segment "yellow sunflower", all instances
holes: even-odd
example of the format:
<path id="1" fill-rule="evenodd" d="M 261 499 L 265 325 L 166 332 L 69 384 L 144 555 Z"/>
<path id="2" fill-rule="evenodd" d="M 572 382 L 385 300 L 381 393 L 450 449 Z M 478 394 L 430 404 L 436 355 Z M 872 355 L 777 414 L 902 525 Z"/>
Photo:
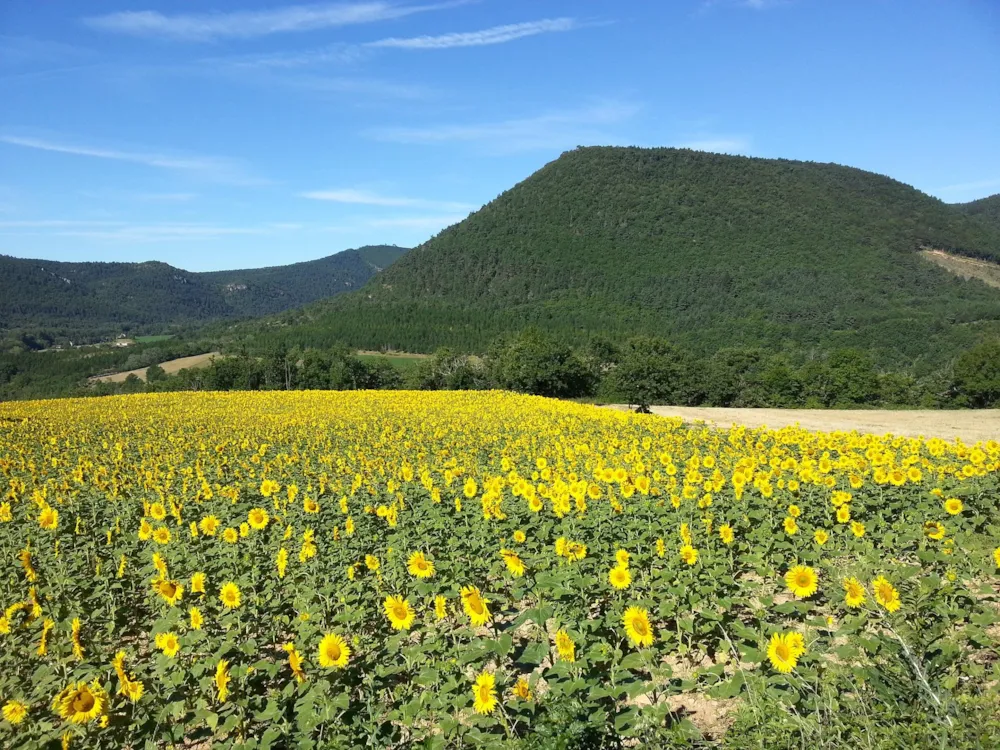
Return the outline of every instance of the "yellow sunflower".
<path id="1" fill-rule="evenodd" d="M 766 653 L 773 667 L 780 673 L 790 673 L 796 666 L 800 653 L 796 647 L 796 642 L 789 638 L 792 634 L 781 634 L 776 632 L 772 636 Z"/>
<path id="2" fill-rule="evenodd" d="M 225 702 L 229 694 L 228 686 L 230 681 L 229 664 L 228 660 L 222 658 L 217 665 L 216 671 L 214 679 L 219 702 Z"/>
<path id="3" fill-rule="evenodd" d="M 200 609 L 196 607 L 191 607 L 189 611 L 190 623 L 191 630 L 201 630 L 204 620 Z"/>
<path id="4" fill-rule="evenodd" d="M 195 572 L 191 578 L 191 592 L 205 594 L 205 585 L 206 577 L 204 572 Z"/>
<path id="5" fill-rule="evenodd" d="M 220 593 L 220 602 L 228 609 L 233 609 L 238 608 L 241 604 L 241 593 L 239 588 L 234 582 L 228 582 L 222 586 Z"/>
<path id="6" fill-rule="evenodd" d="M 38 522 L 41 528 L 48 530 L 54 530 L 58 525 L 58 520 L 59 514 L 57 510 L 48 506 L 45 506 L 39 515 Z"/>
<path id="7" fill-rule="evenodd" d="M 174 658 L 180 650 L 180 643 L 175 633 L 169 632 L 159 633 L 155 637 L 155 644 L 168 658 Z"/>
<path id="8" fill-rule="evenodd" d="M 213 515 L 209 515 L 201 519 L 198 525 L 202 533 L 208 536 L 214 536 L 216 533 L 220 524 L 220 520 Z"/>
<path id="9" fill-rule="evenodd" d="M 477 676 L 473 689 L 474 705 L 474 709 L 476 713 L 484 715 L 493 712 L 497 704 L 495 685 L 495 678 L 493 674 L 484 671 Z"/>
<path id="10" fill-rule="evenodd" d="M 555 636 L 555 642 L 559 658 L 565 661 L 571 662 L 575 662 L 575 643 L 564 629 L 560 629 Z"/>
<path id="11" fill-rule="evenodd" d="M 263 530 L 267 526 L 270 519 L 269 514 L 263 509 L 258 507 L 250 510 L 248 514 L 248 522 L 251 527 L 256 530 Z"/>
<path id="12" fill-rule="evenodd" d="M 818 587 L 818 577 L 813 568 L 801 565 L 797 565 L 788 571 L 785 577 L 786 584 L 791 593 L 798 598 L 806 598 L 813 595 L 816 591 Z"/>
<path id="13" fill-rule="evenodd" d="M 28 706 L 20 701 L 11 699 L 3 705 L 2 712 L 3 717 L 12 725 L 16 725 L 22 722 L 26 717 L 28 710 Z"/>
<path id="14" fill-rule="evenodd" d="M 945 535 L 946 531 L 945 527 L 942 523 L 935 521 L 926 521 L 923 526 L 923 533 L 930 539 L 937 541 L 941 540 Z"/>
<path id="15" fill-rule="evenodd" d="M 172 606 L 177 604 L 181 600 L 183 593 L 183 586 L 176 581 L 168 580 L 163 579 L 154 583 L 154 587 L 158 595 L 165 601 Z"/>
<path id="16" fill-rule="evenodd" d="M 864 603 L 866 596 L 864 587 L 858 579 L 854 578 L 847 578 L 843 581 L 843 585 L 845 592 L 845 603 L 848 607 L 855 608 L 859 607 Z"/>
<path id="17" fill-rule="evenodd" d="M 526 540 L 526 535 L 524 531 L 520 530 L 516 530 L 513 535 L 513 538 L 516 543 L 524 543 Z"/>
<path id="18" fill-rule="evenodd" d="M 404 597 L 387 596 L 383 604 L 384 610 L 388 618 L 393 629 L 398 630 L 410 629 L 415 619 L 415 614 L 408 602 Z"/>
<path id="19" fill-rule="evenodd" d="M 228 543 L 232 544 L 236 544 L 239 540 L 239 533 L 236 528 L 228 527 L 223 533 L 223 540 Z"/>
<path id="20" fill-rule="evenodd" d="M 531 695 L 530 685 L 527 679 L 520 677 L 512 690 L 512 695 L 515 697 L 526 701 L 531 700 L 532 694 Z"/>
<path id="21" fill-rule="evenodd" d="M 433 562 L 427 559 L 422 551 L 418 551 L 411 554 L 408 561 L 408 570 L 411 575 L 423 579 L 429 578 L 434 575 L 435 569 Z"/>
<path id="22" fill-rule="evenodd" d="M 523 576 L 526 569 L 524 564 L 520 557 L 514 551 L 506 549 L 502 549 L 500 553 L 508 570 L 515 578 Z"/>
<path id="23" fill-rule="evenodd" d="M 648 618 L 648 612 L 646 609 L 634 606 L 630 606 L 626 610 L 623 617 L 623 624 L 627 634 L 632 643 L 638 646 L 648 646 L 652 645 L 654 637 L 653 629 Z"/>
<path id="24" fill-rule="evenodd" d="M 436 620 L 443 620 L 446 616 L 446 599 L 442 594 L 435 597 L 434 603 Z"/>
<path id="25" fill-rule="evenodd" d="M 469 617 L 473 626 L 479 627 L 485 624 L 490 618 L 490 613 L 488 607 L 488 600 L 483 597 L 479 589 L 474 586 L 467 586 L 462 588 L 460 592 L 464 610 Z"/>
<path id="26" fill-rule="evenodd" d="M 963 512 L 964 506 L 961 500 L 957 498 L 950 498 L 944 501 L 944 508 L 947 513 L 951 515 L 957 515 Z"/>
<path id="27" fill-rule="evenodd" d="M 719 535 L 724 544 L 729 545 L 733 543 L 734 539 L 734 532 L 732 528 L 729 524 L 722 524 L 719 528 Z"/>
<path id="28" fill-rule="evenodd" d="M 98 681 L 94 680 L 89 686 L 86 682 L 72 683 L 56 696 L 52 705 L 53 710 L 66 720 L 76 724 L 85 724 L 99 717 L 103 714 L 107 704 L 107 697 L 105 692 Z"/>
<path id="29" fill-rule="evenodd" d="M 155 529 L 152 536 L 153 540 L 159 544 L 168 544 L 171 539 L 171 533 L 167 527 L 161 527 L 156 529 Z"/>
<path id="30" fill-rule="evenodd" d="M 690 566 L 692 566 L 697 562 L 698 556 L 697 550 L 691 544 L 685 544 L 680 549 L 680 555 L 683 561 Z"/>
<path id="31" fill-rule="evenodd" d="M 898 592 L 892 584 L 883 576 L 879 576 L 872 582 L 872 586 L 876 602 L 891 613 L 895 612 L 901 607 L 901 601 Z"/>
<path id="32" fill-rule="evenodd" d="M 318 660 L 320 665 L 325 668 L 342 668 L 347 666 L 349 658 L 351 654 L 351 650 L 346 641 L 341 636 L 331 633 L 324 636 L 320 643 L 318 650 Z"/>
<path id="33" fill-rule="evenodd" d="M 829 533 L 822 529 L 817 529 L 814 533 L 814 540 L 818 545 L 822 545 L 826 544 L 829 539 Z"/>
<path id="34" fill-rule="evenodd" d="M 615 589 L 622 590 L 626 589 L 631 585 L 632 577 L 629 568 L 617 565 L 609 570 L 609 582 Z"/>

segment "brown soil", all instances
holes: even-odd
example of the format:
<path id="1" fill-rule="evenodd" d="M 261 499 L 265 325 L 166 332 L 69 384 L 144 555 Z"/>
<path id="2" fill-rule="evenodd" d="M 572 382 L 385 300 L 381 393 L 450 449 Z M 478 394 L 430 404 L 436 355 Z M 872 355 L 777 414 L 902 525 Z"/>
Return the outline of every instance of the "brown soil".
<path id="1" fill-rule="evenodd" d="M 993 287 L 1000 288 L 1000 264 L 948 253 L 937 249 L 924 249 L 919 252 L 922 257 L 963 278 L 976 278 Z"/>
<path id="2" fill-rule="evenodd" d="M 743 425 L 753 428 L 764 426 L 778 428 L 797 424 L 804 429 L 829 432 L 836 431 L 914 436 L 935 437 L 951 440 L 960 439 L 969 444 L 979 441 L 1000 440 L 1000 409 L 971 410 L 826 410 L 654 406 L 650 408 L 656 415 L 678 417 L 689 423 L 703 422 L 721 428 Z M 623 405 L 613 405 L 609 408 L 624 410 L 629 408 Z"/>

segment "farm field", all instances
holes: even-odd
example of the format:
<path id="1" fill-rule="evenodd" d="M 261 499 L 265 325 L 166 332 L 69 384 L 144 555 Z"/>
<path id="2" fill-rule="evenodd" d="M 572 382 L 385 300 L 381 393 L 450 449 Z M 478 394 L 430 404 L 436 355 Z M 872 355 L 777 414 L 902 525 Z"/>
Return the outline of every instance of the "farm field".
<path id="1" fill-rule="evenodd" d="M 952 440 L 959 439 L 970 445 L 978 441 L 1000 440 L 1000 409 L 962 410 L 908 410 L 729 408 L 668 406 L 651 406 L 653 414 L 679 418 L 688 423 L 702 422 L 721 428 L 743 425 L 754 428 L 766 426 L 777 429 L 797 424 L 804 429 L 830 432 L 834 431 L 900 435 L 914 437 L 935 437 Z M 628 410 L 627 406 L 618 404 L 609 408 Z"/>
<path id="2" fill-rule="evenodd" d="M 220 353 L 216 351 L 187 357 L 183 357 L 163 362 L 158 364 L 166 374 L 175 374 L 181 370 L 208 366 L 214 358 L 219 357 Z M 91 378 L 92 381 L 117 382 L 123 382 L 131 375 L 135 375 L 141 380 L 145 381 L 147 367 Z"/>
<path id="3" fill-rule="evenodd" d="M 0 404 L 0 546 L 7 572 L 0 579 L 0 742 L 5 747 L 621 747 L 989 747 L 1000 731 L 1000 576 L 1000 444 L 739 427 L 724 430 L 572 403 L 498 392 L 362 391 L 150 394 L 90 399 Z"/>

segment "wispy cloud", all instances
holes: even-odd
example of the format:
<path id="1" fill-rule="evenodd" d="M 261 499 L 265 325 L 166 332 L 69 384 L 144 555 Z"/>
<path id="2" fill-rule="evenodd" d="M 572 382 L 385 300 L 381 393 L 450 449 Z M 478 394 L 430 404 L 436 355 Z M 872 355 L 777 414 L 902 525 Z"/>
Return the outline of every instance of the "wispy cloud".
<path id="1" fill-rule="evenodd" d="M 43 235 L 57 237 L 69 237 L 103 241 L 140 242 L 157 242 L 245 235 L 262 235 L 296 230 L 301 226 L 292 224 L 267 224 L 244 226 L 221 225 L 205 223 L 139 223 L 119 221 L 98 221 L 63 219 L 46 219 L 0 222 L 0 236 Z"/>
<path id="2" fill-rule="evenodd" d="M 555 111 L 533 117 L 472 124 L 449 124 L 424 127 L 385 127 L 369 131 L 368 135 L 377 140 L 414 144 L 485 143 L 489 151 L 497 153 L 567 147 L 599 143 L 606 145 L 621 142 L 620 138 L 606 131 L 604 127 L 622 123 L 634 116 L 639 108 L 633 104 L 621 102 L 607 102 L 584 108 Z"/>
<path id="3" fill-rule="evenodd" d="M 396 19 L 417 13 L 452 7 L 459 3 L 451 2 L 423 5 L 401 5 L 389 2 L 374 1 L 332 4 L 297 5 L 258 11 L 245 11 L 168 15 L 152 10 L 119 12 L 84 19 L 85 23 L 95 29 L 129 35 L 204 42 L 222 38 L 252 38 L 281 33 L 300 32 Z"/>
<path id="4" fill-rule="evenodd" d="M 250 176 L 238 162 L 217 157 L 191 156 L 174 156 L 148 152 L 130 151 L 57 142 L 41 138 L 6 135 L 0 135 L 0 143 L 44 151 L 125 162 L 152 167 L 191 173 L 210 180 L 239 185 L 264 184 L 263 180 Z"/>
<path id="5" fill-rule="evenodd" d="M 938 188 L 938 192 L 951 193 L 963 192 L 996 188 L 1000 188 L 1000 178 L 994 178 L 969 182 L 950 185 Z"/>
<path id="6" fill-rule="evenodd" d="M 575 19 L 565 17 L 497 26 L 488 29 L 470 32 L 452 33 L 435 36 L 423 36 L 407 38 L 388 38 L 368 43 L 364 46 L 381 48 L 424 49 L 442 49 L 500 44 L 531 36 L 548 33 L 570 31 L 581 27 Z"/>
<path id="7" fill-rule="evenodd" d="M 312 191 L 301 193 L 300 196 L 310 199 L 347 204 L 376 206 L 383 207 L 404 207 L 423 208 L 450 211 L 470 210 L 475 207 L 470 204 L 446 201 L 437 201 L 415 198 L 387 196 L 364 190 L 352 189 L 336 189 L 332 190 Z"/>
<path id="8" fill-rule="evenodd" d="M 369 226 L 377 228 L 396 228 L 433 231 L 435 232 L 457 223 L 465 219 L 467 215 L 461 214 L 453 214 L 455 215 L 431 216 L 399 217 L 393 218 L 375 219 L 368 222 Z"/>

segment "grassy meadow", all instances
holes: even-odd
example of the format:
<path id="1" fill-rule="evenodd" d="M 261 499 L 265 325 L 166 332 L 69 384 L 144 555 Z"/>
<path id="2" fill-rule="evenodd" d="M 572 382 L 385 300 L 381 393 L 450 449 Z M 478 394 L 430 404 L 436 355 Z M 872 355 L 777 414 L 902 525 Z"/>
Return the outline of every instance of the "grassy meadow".
<path id="1" fill-rule="evenodd" d="M 0 582 L 0 743 L 5 747 L 495 747 L 988 748 L 1000 734 L 1000 576 L 1000 444 L 841 433 L 685 426 L 681 421 L 503 392 L 269 392 L 164 394 L 0 404 L 0 548 L 6 571 Z"/>

